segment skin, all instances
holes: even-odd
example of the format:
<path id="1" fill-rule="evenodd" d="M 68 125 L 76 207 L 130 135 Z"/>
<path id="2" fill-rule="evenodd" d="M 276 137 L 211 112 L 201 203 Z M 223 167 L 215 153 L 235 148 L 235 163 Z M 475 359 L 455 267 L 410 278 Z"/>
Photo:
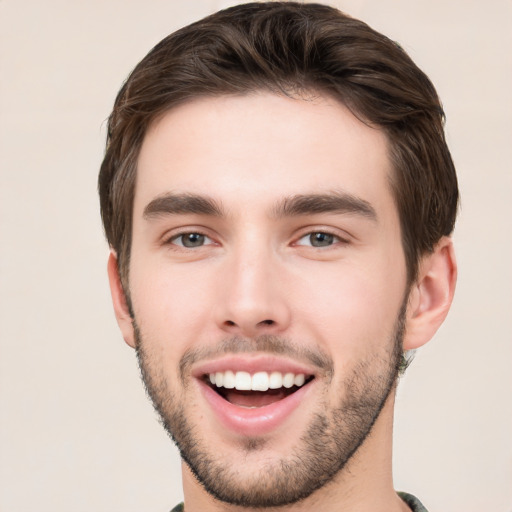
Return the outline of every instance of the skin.
<path id="1" fill-rule="evenodd" d="M 148 131 L 140 153 L 134 206 L 133 235 L 129 280 L 130 297 L 153 381 L 183 407 L 187 420 L 219 466 L 233 467 L 240 486 L 253 480 L 263 466 L 273 468 L 301 446 L 303 436 L 317 414 L 334 410 L 346 397 L 346 383 L 365 362 L 369 377 L 387 373 L 396 331 L 396 324 L 402 305 L 406 304 L 404 350 L 416 348 L 427 342 L 445 318 L 453 296 L 456 269 L 451 240 L 443 238 L 432 253 L 422 259 L 417 282 L 408 289 L 398 215 L 389 184 L 390 169 L 386 137 L 380 130 L 363 124 L 335 99 L 319 96 L 295 99 L 264 93 L 247 96 L 198 99 L 165 113 Z M 269 431 L 241 433 L 225 426 L 204 396 L 194 370 L 209 361 L 227 357 L 218 349 L 226 339 L 256 340 L 263 335 L 275 336 L 332 360 L 332 370 L 327 375 L 312 367 L 315 378 L 293 412 Z M 328 512 L 343 509 L 354 511 L 409 510 L 394 492 L 391 475 L 391 443 L 394 394 L 390 392 L 372 430 L 347 464 L 331 481 L 303 500 L 280 510 L 307 510 L 314 506 Z M 216 500 L 207 493 L 184 463 L 183 480 L 187 512 L 234 510 L 250 510 Z M 115 253 L 111 254 L 108 267 L 115 312 L 126 343 L 136 348 L 138 342 L 119 278 Z M 283 201 L 310 194 L 348 198 L 357 204 L 355 211 L 285 211 Z M 220 211 L 163 212 L 162 197 L 187 195 L 211 199 Z M 204 244 L 191 248 L 183 247 L 183 233 L 205 234 Z M 196 351 L 213 354 L 197 360 L 180 375 L 184 355 Z M 327 246 L 313 247 L 310 233 L 335 235 Z M 245 359 L 269 355 L 255 343 L 254 350 L 236 356 Z M 292 360 L 297 356 L 285 353 L 281 360 Z"/>

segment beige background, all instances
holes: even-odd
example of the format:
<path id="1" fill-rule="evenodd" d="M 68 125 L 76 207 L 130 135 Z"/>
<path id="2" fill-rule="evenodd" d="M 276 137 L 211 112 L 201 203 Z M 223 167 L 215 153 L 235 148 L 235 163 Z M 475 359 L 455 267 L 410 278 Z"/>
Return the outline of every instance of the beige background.
<path id="1" fill-rule="evenodd" d="M 132 351 L 123 344 L 112 314 L 105 270 L 107 247 L 102 237 L 96 191 L 97 170 L 102 158 L 105 124 L 114 96 L 129 71 L 155 43 L 174 29 L 233 2 L 209 0 L 83 0 L 0 0 L 0 246 L 0 512 L 105 512 L 168 511 L 181 497 L 180 469 L 176 451 L 159 426 L 138 379 L 138 371 Z M 510 1 L 443 0 L 341 0 L 333 3 L 397 40 L 433 79 L 446 106 L 448 137 L 459 173 L 463 202 L 455 237 L 461 276 L 451 316 L 434 340 L 420 352 L 399 389 L 395 438 L 395 479 L 397 488 L 418 494 L 432 512 L 512 512 L 512 286 L 511 173 L 512 115 L 512 5 Z"/>

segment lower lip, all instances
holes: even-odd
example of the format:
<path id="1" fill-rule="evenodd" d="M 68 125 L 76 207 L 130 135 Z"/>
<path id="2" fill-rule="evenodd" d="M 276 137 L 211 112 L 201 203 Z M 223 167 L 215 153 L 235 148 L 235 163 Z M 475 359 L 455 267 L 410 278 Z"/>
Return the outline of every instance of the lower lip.
<path id="1" fill-rule="evenodd" d="M 305 385 L 290 395 L 269 405 L 261 407 L 251 408 L 240 407 L 229 402 L 222 397 L 203 381 L 199 381 L 200 386 L 204 397 L 222 424 L 229 430 L 243 436 L 261 436 L 269 433 L 273 431 L 286 421 L 286 420 L 300 404 L 310 389 L 312 382 Z"/>

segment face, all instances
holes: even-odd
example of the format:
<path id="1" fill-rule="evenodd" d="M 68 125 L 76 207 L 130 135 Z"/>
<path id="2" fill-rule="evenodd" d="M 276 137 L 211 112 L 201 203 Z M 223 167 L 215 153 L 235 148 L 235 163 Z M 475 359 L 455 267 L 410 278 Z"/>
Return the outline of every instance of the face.
<path id="1" fill-rule="evenodd" d="M 293 99 L 262 93 L 248 96 L 199 99 L 172 110 L 155 123 L 146 135 L 139 159 L 135 198 L 129 288 L 134 315 L 134 339 L 146 384 L 155 405 L 190 468 L 210 494 L 226 502 L 247 506 L 276 506 L 294 502 L 314 492 L 340 473 L 351 458 L 357 456 L 393 387 L 400 358 L 406 284 L 406 271 L 397 213 L 389 185 L 390 167 L 384 133 L 360 122 L 346 108 L 328 97 Z"/>

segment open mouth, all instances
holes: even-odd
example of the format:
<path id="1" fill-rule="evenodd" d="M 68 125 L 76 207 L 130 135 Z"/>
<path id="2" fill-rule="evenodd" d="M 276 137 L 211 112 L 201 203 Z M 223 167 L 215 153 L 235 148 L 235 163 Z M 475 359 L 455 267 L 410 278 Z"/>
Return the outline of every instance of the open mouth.
<path id="1" fill-rule="evenodd" d="M 301 373 L 297 374 L 292 373 L 270 372 L 257 372 L 251 375 L 248 371 L 228 371 L 212 373 L 204 376 L 204 381 L 219 395 L 231 404 L 247 408 L 259 408 L 275 403 L 291 395 L 313 380 L 314 376 Z"/>

